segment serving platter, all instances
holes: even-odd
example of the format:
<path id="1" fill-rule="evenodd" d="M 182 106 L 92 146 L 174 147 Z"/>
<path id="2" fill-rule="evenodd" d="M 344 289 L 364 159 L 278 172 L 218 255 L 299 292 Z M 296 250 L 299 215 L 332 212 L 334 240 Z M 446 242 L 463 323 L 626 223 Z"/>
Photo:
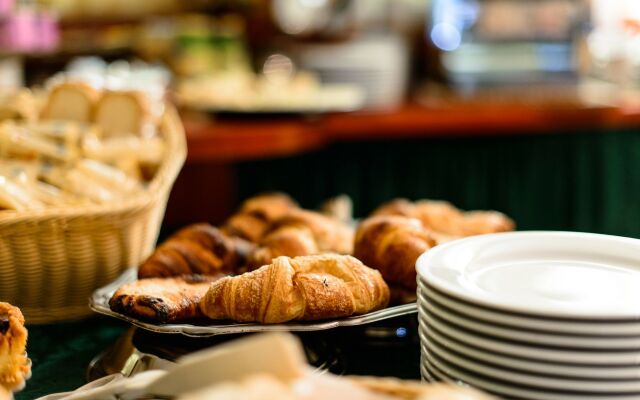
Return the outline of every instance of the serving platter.
<path id="1" fill-rule="evenodd" d="M 154 324 L 112 311 L 109 306 L 109 301 L 114 292 L 121 286 L 137 279 L 137 269 L 128 269 L 118 278 L 109 284 L 96 290 L 90 298 L 89 303 L 91 309 L 96 312 L 126 321 L 136 326 L 153 332 L 171 334 L 180 334 L 195 337 L 205 337 L 230 334 L 279 331 L 302 332 L 316 331 L 344 327 L 364 325 L 400 316 L 417 313 L 417 306 L 415 302 L 391 307 L 361 315 L 325 321 L 299 322 L 279 324 L 236 323 L 231 321 L 207 321 L 201 324 L 186 323 L 182 324 Z"/>

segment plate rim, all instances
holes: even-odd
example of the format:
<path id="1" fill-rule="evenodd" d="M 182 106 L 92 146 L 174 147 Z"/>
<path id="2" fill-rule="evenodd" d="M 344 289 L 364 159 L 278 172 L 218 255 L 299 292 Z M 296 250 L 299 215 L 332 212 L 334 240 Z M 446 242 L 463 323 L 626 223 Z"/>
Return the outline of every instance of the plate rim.
<path id="1" fill-rule="evenodd" d="M 558 310 L 540 308 L 535 306 L 514 306 L 506 302 L 498 302 L 485 298 L 481 298 L 471 295 L 460 288 L 441 278 L 425 266 L 434 258 L 447 251 L 452 247 L 474 242 L 488 242 L 502 238 L 527 238 L 556 236 L 557 237 L 589 238 L 633 245 L 640 247 L 640 239 L 618 236 L 585 232 L 557 231 L 533 231 L 521 231 L 494 233 L 467 237 L 451 241 L 437 246 L 420 255 L 416 261 L 416 270 L 418 277 L 430 282 L 433 286 L 452 297 L 461 299 L 471 303 L 494 309 L 546 318 L 569 319 L 581 320 L 585 319 L 606 321 L 613 320 L 623 320 L 640 322 L 640 309 L 632 315 L 625 313 L 620 314 L 596 312 L 587 313 L 586 311 L 574 313 Z"/>
<path id="2" fill-rule="evenodd" d="M 447 310 L 446 306 L 442 305 L 436 300 L 430 299 L 426 293 L 422 292 L 417 295 L 419 307 L 457 327 L 500 339 L 518 342 L 525 344 L 534 340 L 543 345 L 554 347 L 578 348 L 588 350 L 640 350 L 640 337 L 591 337 L 582 335 L 562 334 L 553 334 L 542 332 L 527 331 L 521 328 L 510 329 L 504 326 L 498 327 L 483 323 L 468 316 L 464 316 L 453 310 Z M 632 344 L 621 344 L 612 346 L 608 344 L 622 342 L 636 342 Z"/>
<path id="3" fill-rule="evenodd" d="M 463 300 L 448 296 L 422 280 L 418 280 L 418 292 L 425 289 L 431 292 L 431 296 L 435 296 L 449 307 L 460 313 L 473 316 L 487 322 L 494 322 L 516 328 L 526 327 L 535 331 L 579 334 L 602 337 L 640 336 L 640 322 L 632 321 L 610 321 L 604 324 L 590 320 L 566 320 L 548 319 L 537 316 L 520 315 L 509 311 L 496 310 L 480 305 L 470 304 Z M 612 333 L 607 332 L 607 328 L 613 325 L 618 329 L 625 328 L 622 332 Z"/>
<path id="4" fill-rule="evenodd" d="M 601 394 L 594 394 L 594 396 L 584 395 L 574 395 L 561 393 L 557 393 L 552 391 L 537 391 L 510 385 L 500 384 L 488 381 L 478 377 L 470 377 L 481 384 L 472 383 L 468 373 L 464 373 L 463 379 L 455 378 L 441 368 L 435 366 L 436 373 L 433 373 L 434 367 L 433 362 L 426 357 L 425 362 L 426 369 L 436 377 L 445 381 L 454 382 L 461 381 L 479 390 L 491 393 L 497 393 L 501 395 L 516 396 L 522 398 L 528 398 L 538 400 L 610 400 L 612 396 L 608 396 Z M 614 399 L 623 400 L 637 400 L 639 395 L 626 395 L 616 395 Z M 533 392 L 535 397 L 530 397 Z"/>
<path id="5" fill-rule="evenodd" d="M 594 380 L 587 378 L 582 379 L 551 377 L 544 377 L 534 374 L 526 375 L 525 373 L 509 370 L 495 366 L 485 365 L 481 362 L 473 360 L 467 360 L 463 356 L 452 354 L 434 341 L 427 349 L 428 352 L 455 367 L 473 371 L 477 374 L 485 377 L 490 380 L 495 379 L 526 386 L 538 388 L 545 390 L 561 390 L 563 384 L 567 385 L 566 391 L 597 393 L 631 393 L 640 394 L 640 380 L 636 379 L 617 381 L 606 381 L 596 380 L 594 385 Z M 622 390 L 613 389 L 610 385 L 635 385 L 635 387 Z M 607 387 L 610 389 L 603 390 L 597 389 L 598 386 Z M 583 390 L 579 388 L 581 384 L 590 388 Z M 513 378 L 507 378 L 503 375 L 511 375 Z M 543 380 L 537 383 L 533 383 L 537 380 Z M 461 365 L 467 362 L 467 366 Z M 518 380 L 513 379 L 514 376 Z"/>
<path id="6" fill-rule="evenodd" d="M 487 351 L 494 351 L 506 356 L 521 357 L 527 359 L 554 362 L 563 364 L 584 365 L 623 365 L 640 367 L 640 351 L 630 352 L 621 352 L 617 357 L 608 351 L 591 351 L 587 350 L 577 351 L 571 351 L 528 346 L 520 344 L 504 343 L 472 333 L 468 333 L 463 329 L 452 327 L 445 323 L 438 321 L 434 321 L 433 317 L 418 309 L 419 329 L 433 329 L 442 334 L 473 347 L 478 347 Z M 443 331 L 442 327 L 449 332 Z"/>
<path id="7" fill-rule="evenodd" d="M 594 366 L 593 367 L 569 364 L 563 364 L 533 360 L 522 360 L 504 355 L 497 355 L 481 349 L 460 342 L 434 330 L 419 329 L 418 334 L 422 341 L 421 346 L 433 341 L 437 342 L 441 346 L 449 348 L 460 354 L 464 354 L 477 361 L 491 364 L 507 368 L 512 368 L 523 372 L 534 373 L 546 373 L 553 376 L 606 380 L 635 380 L 640 379 L 640 369 L 634 366 L 630 367 Z M 616 375 L 603 376 L 598 373 L 588 372 L 585 376 L 585 370 L 604 371 L 613 369 L 619 370 L 624 369 L 625 376 L 614 376 Z M 531 365 L 536 365 L 536 368 L 526 369 Z M 549 372 L 553 368 L 553 373 Z M 475 353 L 475 355 L 469 355 Z"/>

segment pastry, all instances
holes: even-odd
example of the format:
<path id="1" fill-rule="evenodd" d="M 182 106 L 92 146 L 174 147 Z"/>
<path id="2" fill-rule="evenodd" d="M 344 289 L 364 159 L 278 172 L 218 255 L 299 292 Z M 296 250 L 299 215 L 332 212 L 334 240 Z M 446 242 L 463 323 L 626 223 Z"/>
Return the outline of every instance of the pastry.
<path id="1" fill-rule="evenodd" d="M 279 323 L 296 320 L 317 320 L 335 318 L 365 313 L 385 307 L 389 299 L 389 289 L 378 271 L 367 267 L 354 257 L 344 255 L 324 254 L 292 258 L 286 257 L 278 257 L 270 264 L 248 273 L 233 277 L 226 277 L 214 282 L 201 302 L 202 312 L 211 319 L 229 319 L 240 322 Z"/>
<path id="2" fill-rule="evenodd" d="M 332 217 L 345 223 L 349 224 L 353 223 L 353 201 L 348 195 L 342 194 L 327 200 L 323 203 L 320 209 L 322 213 L 328 216 Z"/>
<path id="3" fill-rule="evenodd" d="M 496 211 L 470 211 L 463 214 L 462 234 L 466 236 L 498 232 L 514 231 L 515 225 L 513 221 L 505 215 Z"/>
<path id="4" fill-rule="evenodd" d="M 382 215 L 368 218 L 361 223 L 356 232 L 354 248 L 354 256 L 370 267 L 378 269 L 386 281 L 391 285 L 398 285 L 408 289 L 415 290 L 417 286 L 416 279 L 415 262 L 421 254 L 436 245 L 436 241 L 428 230 L 423 226 L 419 220 L 398 216 L 388 216 Z"/>
<path id="5" fill-rule="evenodd" d="M 462 237 L 488 233 L 511 231 L 515 229 L 515 223 L 505 215 L 496 211 L 475 211 L 463 212 L 451 204 L 444 201 L 422 200 L 413 203 L 405 199 L 396 199 L 383 205 L 374 211 L 372 215 L 395 215 L 419 219 L 426 228 L 431 230 L 439 243 Z"/>
<path id="6" fill-rule="evenodd" d="M 146 97 L 139 92 L 131 91 L 104 91 L 96 105 L 93 117 L 94 123 L 101 129 L 104 136 L 109 137 L 113 137 L 133 134 L 140 136 L 145 136 L 146 130 L 151 124 L 151 118 L 149 108 Z"/>
<path id="7" fill-rule="evenodd" d="M 66 120 L 87 123 L 92 121 L 94 106 L 99 96 L 98 92 L 90 86 L 84 83 L 78 82 L 68 82 L 59 84 L 51 89 L 48 95 L 45 105 L 41 114 L 41 119 L 46 120 Z M 117 115 L 114 119 L 120 118 Z"/>
<path id="8" fill-rule="evenodd" d="M 26 354 L 27 331 L 24 325 L 25 320 L 20 310 L 16 307 L 4 302 L 0 302 L 0 389 L 4 388 L 9 392 L 20 389 L 31 372 L 30 362 Z"/>
<path id="9" fill-rule="evenodd" d="M 317 244 L 319 250 L 323 252 L 334 252 L 340 254 L 351 254 L 353 249 L 353 229 L 342 221 L 324 215 L 314 211 L 297 209 L 289 212 L 281 218 L 275 221 L 271 227 L 270 232 L 286 227 L 306 227 L 311 231 Z"/>
<path id="10" fill-rule="evenodd" d="M 227 236 L 218 229 L 206 223 L 201 223 L 185 227 L 170 237 L 155 250 L 139 267 L 138 278 L 164 277 L 197 274 L 209 275 L 220 273 L 233 273 L 239 268 L 245 265 L 247 257 L 253 249 L 253 245 L 240 238 Z"/>
<path id="11" fill-rule="evenodd" d="M 270 264 L 273 259 L 280 256 L 286 256 L 293 257 L 316 254 L 320 252 L 314 236 L 312 232 L 309 228 L 300 226 L 285 226 L 266 235 L 261 241 L 260 245 L 255 251 L 250 254 L 248 263 L 250 267 L 255 268 L 265 265 Z"/>
<path id="12" fill-rule="evenodd" d="M 273 223 L 269 231 L 261 240 L 258 248 L 250 257 L 249 264 L 255 268 L 270 263 L 272 259 L 278 256 L 287 256 L 291 257 L 316 254 L 328 252 L 342 254 L 351 254 L 353 242 L 353 229 L 341 221 L 321 214 L 317 212 L 299 209 L 295 209 Z"/>
<path id="13" fill-rule="evenodd" d="M 230 235 L 237 236 L 255 242 L 259 241 L 274 221 L 282 217 L 290 211 L 298 208 L 296 202 L 287 195 L 282 193 L 275 192 L 258 195 L 247 200 L 242 204 L 238 212 L 229 218 L 221 229 Z"/>
<path id="14" fill-rule="evenodd" d="M 143 279 L 123 285 L 113 295 L 109 302 L 110 308 L 114 311 L 138 319 L 162 323 L 175 323 L 202 317 L 199 307 L 199 302 L 207 291 L 211 283 L 224 275 L 214 276 L 191 276 L 168 278 L 155 278 Z"/>

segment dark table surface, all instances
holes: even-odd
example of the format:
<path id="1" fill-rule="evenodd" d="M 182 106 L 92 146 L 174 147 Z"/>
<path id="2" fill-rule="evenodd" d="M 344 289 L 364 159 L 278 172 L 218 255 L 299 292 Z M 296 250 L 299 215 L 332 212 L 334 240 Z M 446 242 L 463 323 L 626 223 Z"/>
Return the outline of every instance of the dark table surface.
<path id="1" fill-rule="evenodd" d="M 128 325 L 120 321 L 104 317 L 94 317 L 81 321 L 57 324 L 29 326 L 28 353 L 32 361 L 32 375 L 24 390 L 16 394 L 16 400 L 23 400 L 34 399 L 47 394 L 72 390 L 86 383 L 85 375 L 86 369 L 92 359 L 108 347 L 127 329 Z"/>
<path id="2" fill-rule="evenodd" d="M 86 320 L 57 324 L 29 326 L 28 353 L 33 362 L 32 375 L 24 390 L 16 394 L 16 400 L 34 399 L 48 394 L 72 390 L 86 383 L 87 367 L 95 357 L 115 343 L 118 338 L 130 328 L 129 324 L 106 317 L 97 316 Z M 407 379 L 420 379 L 419 364 L 420 354 L 417 330 L 417 315 L 407 315 L 361 327 L 341 328 L 298 335 L 305 345 L 316 343 L 309 348 L 322 344 L 321 356 L 340 361 L 329 368 L 332 372 L 340 374 L 391 376 Z M 144 352 L 166 357 L 152 348 L 181 347 L 185 345 L 193 350 L 218 344 L 233 339 L 225 337 L 205 339 L 196 339 L 149 333 L 140 330 L 133 344 Z M 392 333 L 402 327 L 403 335 L 397 337 Z M 322 359 L 314 360 L 310 357 L 311 364 L 321 364 Z M 383 337 L 382 332 L 393 332 Z"/>

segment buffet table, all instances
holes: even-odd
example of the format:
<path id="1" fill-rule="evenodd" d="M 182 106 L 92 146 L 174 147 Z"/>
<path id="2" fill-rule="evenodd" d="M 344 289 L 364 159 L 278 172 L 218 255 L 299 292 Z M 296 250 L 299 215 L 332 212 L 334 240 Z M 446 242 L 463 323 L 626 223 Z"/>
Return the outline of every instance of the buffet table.
<path id="1" fill-rule="evenodd" d="M 640 236 L 640 224 L 628 215 L 640 215 L 640 205 L 636 200 L 640 194 L 640 140 L 638 115 L 614 108 L 493 106 L 463 106 L 446 109 L 431 108 L 410 104 L 393 113 L 332 115 L 320 118 L 288 118 L 241 120 L 229 118 L 212 121 L 208 116 L 184 114 L 189 151 L 187 164 L 176 184 L 168 207 L 165 231 L 199 220 L 220 221 L 239 200 L 259 191 L 277 189 L 288 192 L 305 206 L 316 207 L 322 200 L 339 193 L 348 193 L 354 201 L 356 215 L 363 215 L 384 200 L 399 196 L 414 198 L 444 198 L 463 208 L 494 208 L 513 216 L 521 229 L 570 229 Z M 128 324 L 106 318 L 95 317 L 84 321 L 29 327 L 29 354 L 33 361 L 33 377 L 16 397 L 20 400 L 72 389 L 83 384 L 88 363 L 126 331 Z M 415 378 L 419 375 L 417 359 L 406 365 L 391 364 L 379 373 Z"/>

